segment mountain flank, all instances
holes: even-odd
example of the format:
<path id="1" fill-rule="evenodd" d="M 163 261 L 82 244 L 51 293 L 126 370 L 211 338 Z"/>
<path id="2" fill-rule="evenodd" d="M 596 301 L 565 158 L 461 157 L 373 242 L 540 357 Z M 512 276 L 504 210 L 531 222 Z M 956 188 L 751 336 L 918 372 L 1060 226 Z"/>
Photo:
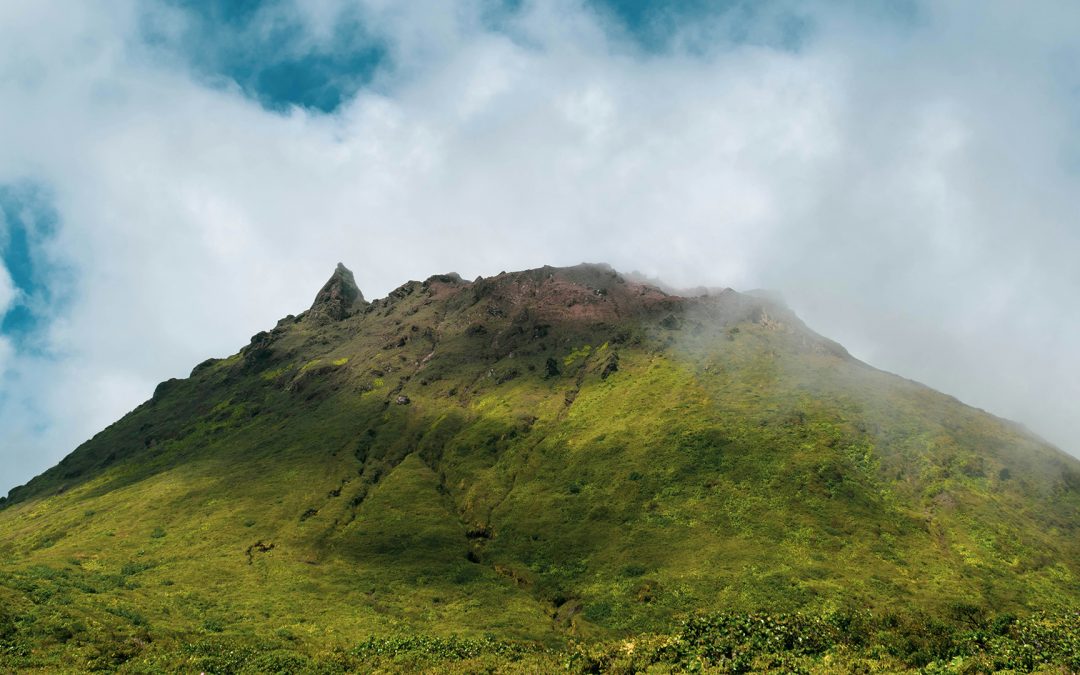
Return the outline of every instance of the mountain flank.
<path id="1" fill-rule="evenodd" d="M 210 644 L 255 650 L 235 671 L 275 650 L 305 658 L 367 639 L 425 635 L 455 654 L 444 640 L 498 640 L 497 663 L 526 658 L 519 653 L 668 633 L 705 612 L 823 616 L 921 616 L 939 620 L 1075 612 L 1080 596 L 1080 462 L 1011 424 L 914 382 L 871 368 L 807 327 L 775 298 L 723 289 L 682 297 L 600 265 L 534 269 L 467 281 L 452 273 L 407 282 L 379 300 L 366 301 L 349 270 L 340 263 L 307 311 L 283 319 L 231 356 L 198 364 L 189 377 L 160 384 L 153 397 L 24 486 L 11 490 L 0 512 L 0 605 L 0 641 L 27 652 L 10 663 L 43 668 L 66 659 L 109 668 L 203 663 L 181 645 Z M 616 663 L 585 655 L 576 664 Z"/>

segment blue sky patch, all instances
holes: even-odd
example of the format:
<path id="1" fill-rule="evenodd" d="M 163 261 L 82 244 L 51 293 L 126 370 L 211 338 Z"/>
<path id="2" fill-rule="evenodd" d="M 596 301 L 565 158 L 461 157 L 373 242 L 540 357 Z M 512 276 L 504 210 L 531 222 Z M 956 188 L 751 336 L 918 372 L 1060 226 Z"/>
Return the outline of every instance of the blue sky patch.
<path id="1" fill-rule="evenodd" d="M 59 297 L 57 286 L 64 274 L 45 255 L 44 246 L 55 233 L 59 223 L 59 218 L 47 190 L 35 184 L 16 184 L 12 185 L 0 185 L 0 257 L 19 293 L 14 305 L 0 319 L 0 333 L 11 337 L 17 346 L 23 346 L 29 337 L 47 317 Z"/>
<path id="2" fill-rule="evenodd" d="M 282 113 L 293 106 L 331 114 L 363 88 L 370 85 L 378 73 L 392 66 L 391 48 L 365 25 L 359 10 L 343 10 L 329 39 L 313 41 L 289 0 L 165 0 L 169 5 L 182 10 L 189 23 L 178 39 L 144 25 L 144 40 L 178 55 L 207 83 L 218 86 L 235 86 L 266 109 Z M 680 44 L 686 50 L 707 52 L 717 44 L 755 44 L 796 52 L 813 33 L 812 21 L 775 0 L 584 0 L 615 32 L 634 41 L 646 53 L 665 53 L 683 29 L 714 20 L 722 34 L 697 35 L 700 44 Z M 521 0 L 488 0 L 481 9 L 488 29 L 497 31 L 525 5 Z"/>
<path id="3" fill-rule="evenodd" d="M 707 52 L 719 42 L 732 45 L 755 44 L 788 51 L 798 51 L 812 34 L 813 26 L 807 15 L 792 10 L 787 4 L 772 0 L 586 0 L 591 6 L 647 51 L 661 53 L 670 49 L 678 36 L 692 36 L 689 44 L 684 42 L 681 47 L 694 51 Z M 694 28 L 711 22 L 711 29 L 695 35 Z M 697 45 L 692 41 L 695 37 L 700 41 Z"/>
<path id="4" fill-rule="evenodd" d="M 148 25 L 144 27 L 144 38 L 150 44 L 172 50 L 183 58 L 198 75 L 211 85 L 235 86 L 269 110 L 280 112 L 297 106 L 325 113 L 332 112 L 371 81 L 377 71 L 387 61 L 387 48 L 367 32 L 358 17 L 343 13 L 330 40 L 316 42 L 310 39 L 298 18 L 282 0 L 170 0 L 169 4 L 184 10 L 189 23 L 176 43 Z"/>

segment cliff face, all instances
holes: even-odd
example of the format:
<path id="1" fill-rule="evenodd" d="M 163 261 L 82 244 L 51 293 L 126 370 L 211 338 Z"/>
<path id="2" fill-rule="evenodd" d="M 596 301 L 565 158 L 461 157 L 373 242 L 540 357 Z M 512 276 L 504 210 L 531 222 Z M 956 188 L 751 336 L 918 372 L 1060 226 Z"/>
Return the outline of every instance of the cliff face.
<path id="1" fill-rule="evenodd" d="M 0 518 L 0 590 L 22 603 L 16 581 L 28 569 L 54 568 L 97 593 L 72 594 L 68 606 L 95 618 L 136 602 L 147 625 L 196 632 L 206 622 L 258 632 L 305 625 L 310 640 L 399 629 L 486 633 L 546 640 L 657 629 L 684 613 L 704 609 L 943 608 L 959 601 L 998 610 L 1065 607 L 1080 599 L 1080 463 L 992 416 L 912 382 L 872 369 L 811 330 L 775 301 L 724 290 L 693 298 L 674 296 L 598 265 L 530 270 L 468 282 L 453 274 L 408 282 L 381 299 L 366 303 L 349 271 L 340 265 L 306 314 L 283 320 L 231 357 L 199 364 L 188 379 L 165 382 L 152 398 L 11 496 Z"/>

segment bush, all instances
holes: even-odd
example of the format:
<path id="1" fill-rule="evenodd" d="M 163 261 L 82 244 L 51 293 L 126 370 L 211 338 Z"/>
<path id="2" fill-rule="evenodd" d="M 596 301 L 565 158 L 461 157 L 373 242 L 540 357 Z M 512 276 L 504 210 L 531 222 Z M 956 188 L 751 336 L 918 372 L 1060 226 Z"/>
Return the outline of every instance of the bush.
<path id="1" fill-rule="evenodd" d="M 821 615 L 750 613 L 713 613 L 688 618 L 674 634 L 609 644 L 573 645 L 567 652 L 566 667 L 576 673 L 637 672 L 659 663 L 672 671 L 714 669 L 724 672 L 746 672 L 768 670 L 801 673 L 828 656 L 833 670 L 872 668 L 880 670 L 921 670 L 925 672 L 971 673 L 1004 670 L 1030 672 L 1037 669 L 1056 668 L 1071 672 L 1080 672 L 1080 613 L 1054 617 L 1038 614 L 1020 620 L 1010 615 L 972 621 L 972 611 L 961 611 L 949 622 L 923 614 L 874 616 L 867 612 L 844 612 Z M 841 659 L 853 665 L 840 667 Z"/>

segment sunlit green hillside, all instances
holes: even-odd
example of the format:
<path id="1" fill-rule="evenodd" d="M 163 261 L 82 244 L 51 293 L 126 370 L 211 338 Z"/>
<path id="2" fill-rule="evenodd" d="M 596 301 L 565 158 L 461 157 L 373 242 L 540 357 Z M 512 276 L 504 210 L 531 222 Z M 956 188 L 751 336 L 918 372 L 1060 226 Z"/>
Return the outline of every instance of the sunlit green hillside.
<path id="1" fill-rule="evenodd" d="M 453 638 L 493 662 L 537 669 L 612 665 L 582 652 L 570 660 L 568 643 L 613 644 L 644 634 L 675 634 L 686 617 L 711 612 L 820 616 L 921 616 L 952 622 L 1043 611 L 1062 617 L 1080 606 L 1080 463 L 1013 425 L 913 382 L 873 369 L 813 332 L 773 301 L 729 291 L 692 299 L 670 296 L 598 266 L 541 269 L 467 282 L 451 274 L 405 284 L 382 300 L 366 303 L 340 268 L 308 312 L 284 319 L 232 357 L 201 363 L 188 379 L 163 382 L 152 399 L 87 442 L 48 472 L 12 492 L 0 513 L 0 664 L 16 668 L 237 669 L 294 671 L 312 658 L 348 669 L 378 662 L 378 642 L 356 651 L 368 638 Z"/>

